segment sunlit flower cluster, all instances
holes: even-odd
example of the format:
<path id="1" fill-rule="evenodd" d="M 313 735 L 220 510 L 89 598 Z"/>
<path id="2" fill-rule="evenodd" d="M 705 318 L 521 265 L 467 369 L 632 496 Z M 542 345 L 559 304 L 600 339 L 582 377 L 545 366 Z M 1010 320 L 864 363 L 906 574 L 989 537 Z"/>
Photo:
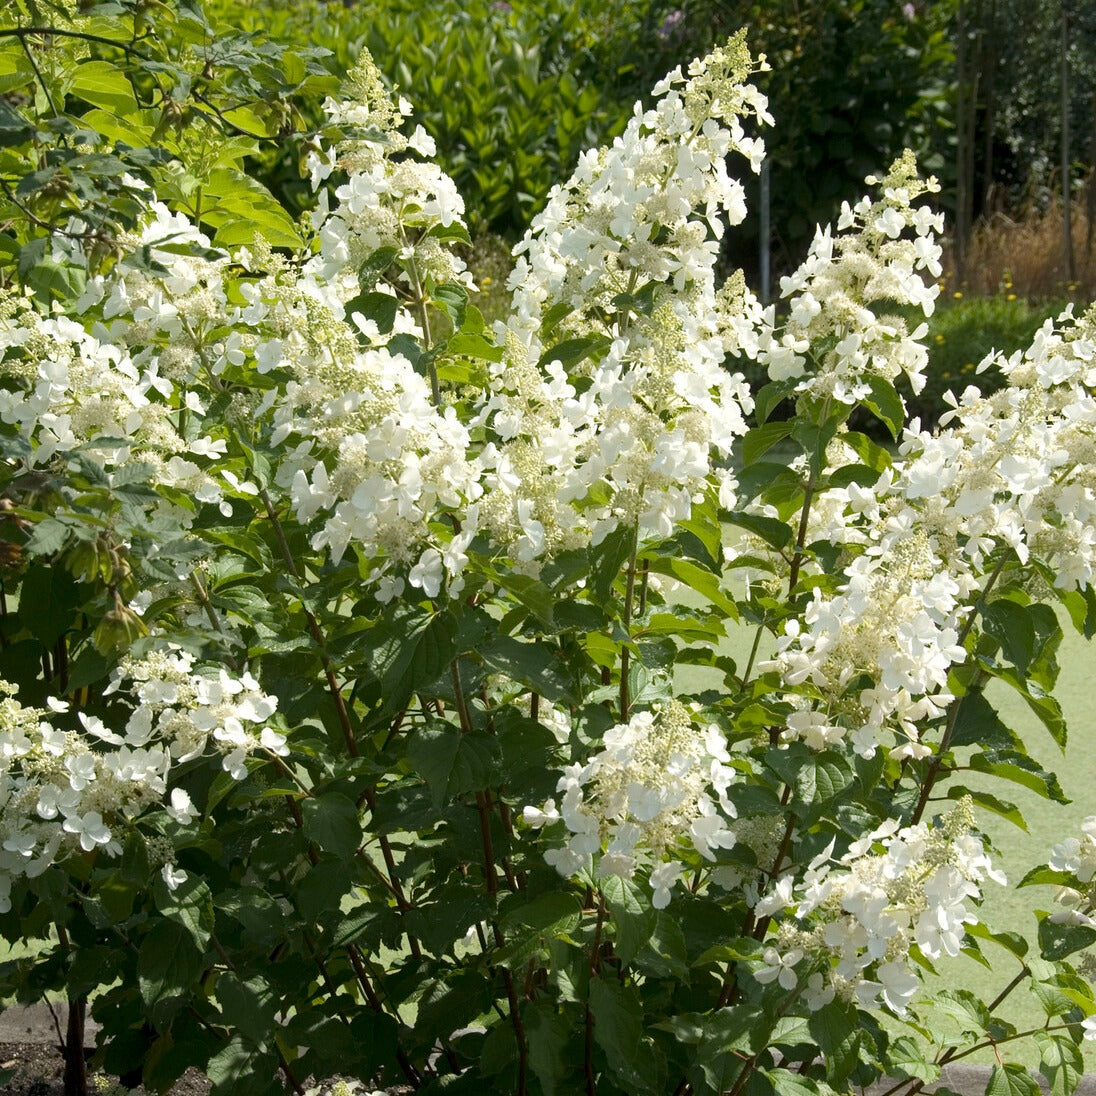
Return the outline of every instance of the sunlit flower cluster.
<path id="1" fill-rule="evenodd" d="M 903 828 L 892 819 L 852 844 L 842 857 L 833 857 L 833 844 L 812 860 L 800 877 L 784 873 L 754 907 L 755 916 L 781 918 L 773 946 L 766 950 L 755 977 L 763 983 L 775 980 L 789 991 L 801 984 L 808 1007 L 818 1008 L 836 995 L 869 1007 L 881 1001 L 894 1011 L 903 1014 L 921 983 L 911 964 L 910 949 L 915 945 L 927 960 L 959 955 L 967 925 L 977 920 L 974 910 L 987 879 L 1004 885 L 1005 877 L 992 866 L 980 837 L 971 832 L 973 814 L 969 800 L 962 801 L 933 827 L 924 823 Z"/>
<path id="2" fill-rule="evenodd" d="M 1057 892 L 1056 901 L 1063 908 L 1049 915 L 1050 922 L 1096 928 L 1096 887 L 1093 883 L 1096 872 L 1096 815 L 1089 815 L 1082 821 L 1079 836 L 1067 838 L 1053 847 L 1048 864 L 1051 870 L 1071 876 L 1071 885 L 1063 885 Z"/>
<path id="3" fill-rule="evenodd" d="M 934 179 L 920 180 L 912 153 L 906 152 L 883 179 L 868 178 L 868 184 L 882 186 L 882 197 L 874 201 L 865 196 L 852 207 L 844 203 L 834 236 L 829 228 L 818 230 L 806 260 L 793 275 L 781 279 L 781 294 L 790 301 L 787 321 L 778 329 L 774 305 L 767 310 L 758 338 L 757 356 L 774 381 L 799 379 L 794 391 L 850 405 L 872 396 L 873 377 L 892 383 L 903 374 L 917 393 L 924 386 L 927 352 L 920 342 L 929 329 L 923 324 L 911 331 L 901 315 L 876 313 L 879 301 L 915 306 L 931 316 L 939 289 L 934 280 L 940 273 L 940 247 L 934 236 L 943 228 L 943 216 L 913 202 L 939 189 Z"/>
<path id="4" fill-rule="evenodd" d="M 409 137 L 401 131 L 412 106 L 402 97 L 392 99 L 372 58 L 366 52 L 352 69 L 342 99 L 328 99 L 324 106 L 329 122 L 341 128 L 342 136 L 334 148 L 315 151 L 308 160 L 315 187 L 339 168 L 347 173 L 346 181 L 335 189 L 336 206 L 330 210 L 327 190 L 320 189 L 320 205 L 312 220 L 319 233 L 320 254 L 310 267 L 324 282 L 344 284 L 350 296 L 374 286 L 363 284 L 357 274 L 367 261 L 387 252 L 385 266 L 397 261 L 403 272 L 400 278 L 409 293 L 420 297 L 426 285 L 459 282 L 471 287 L 472 283 L 464 263 L 446 242 L 464 234 L 464 203 L 451 178 L 431 159 L 436 151 L 434 140 L 419 125 Z"/>
<path id="5" fill-rule="evenodd" d="M 791 690 L 809 682 L 820 701 L 802 700 L 787 721 L 786 738 L 802 740 L 818 751 L 848 740 L 859 753 L 870 758 L 880 744 L 890 744 L 893 756 L 919 758 L 932 752 L 919 738 L 918 724 L 941 716 L 953 698 L 947 688 L 948 668 L 967 657 L 959 638 L 973 582 L 961 572 L 953 575 L 923 532 L 906 530 L 884 536 L 877 546 L 854 558 L 845 571 L 839 593 L 828 596 L 816 591 L 801 617 L 788 619 L 773 658 L 759 668 L 776 670 Z"/>
<path id="6" fill-rule="evenodd" d="M 285 736 L 270 725 L 277 701 L 261 691 L 255 679 L 197 666 L 187 653 L 165 648 L 139 660 L 123 660 L 106 692 L 118 692 L 128 700 L 129 714 L 114 727 L 98 716 L 72 710 L 66 701 L 50 700 L 48 709 L 22 707 L 12 685 L 0 681 L 0 869 L 0 908 L 9 908 L 12 883 L 17 877 L 35 877 L 57 860 L 78 852 L 118 855 L 131 822 L 152 808 L 162 808 L 172 820 L 186 825 L 198 814 L 185 789 L 172 785 L 172 767 L 211 751 L 220 755 L 223 768 L 237 780 L 247 776 L 246 758 L 257 752 L 268 756 L 288 754 Z M 171 887 L 182 880 L 166 861 L 163 875 Z"/>
<path id="7" fill-rule="evenodd" d="M 1055 571 L 1055 585 L 1072 590 L 1091 582 L 1096 562 L 1096 315 L 1093 311 L 1076 321 L 1068 310 L 1056 321 L 1047 321 L 1028 349 L 1010 356 L 987 359 L 985 366 L 998 365 L 1009 379 L 1005 387 L 985 397 L 973 386 L 951 401 L 954 408 L 943 417 L 941 430 L 932 435 L 913 424 L 905 436 L 893 489 L 914 504 L 940 543 L 979 570 L 996 544 L 1006 545 L 1021 564 L 1033 557 L 1046 561 Z"/>
<path id="8" fill-rule="evenodd" d="M 743 380 L 723 369 L 724 354 L 749 336 L 741 321 L 747 294 L 739 281 L 717 291 L 714 266 L 725 219 L 735 225 L 746 215 L 742 185 L 728 175 L 724 159 L 735 150 L 759 166 L 764 146 L 744 133 L 741 119 L 769 120 L 763 97 L 744 82 L 754 66 L 740 36 L 683 74 L 678 69 L 658 85 L 652 110 L 637 109 L 626 130 L 611 146 L 585 153 L 570 181 L 554 190 L 515 254 L 512 316 L 498 332 L 505 354 L 493 371 L 490 393 L 477 420 L 490 428 L 495 441 L 484 454 L 486 492 L 480 508 L 480 522 L 527 570 L 558 549 L 598 542 L 619 523 L 638 527 L 641 537 L 669 535 L 675 523 L 689 516 L 694 498 L 713 488 L 724 505 L 733 504 L 735 480 L 722 462 L 745 429 L 743 414 L 752 404 Z"/>
<path id="9" fill-rule="evenodd" d="M 546 860 L 565 876 L 577 875 L 594 863 L 596 876 L 633 877 L 642 857 L 653 862 L 650 878 L 655 909 L 667 906 L 671 889 L 686 867 L 674 855 L 686 842 L 704 858 L 715 861 L 715 849 L 733 847 L 736 839 L 730 824 L 736 813 L 726 794 L 736 775 L 722 732 L 715 726 L 698 727 L 684 706 L 673 700 L 658 710 L 638 712 L 625 724 L 619 724 L 604 734 L 602 748 L 585 763 L 567 766 L 556 790 L 563 794 L 559 807 L 550 799 L 543 809 L 527 807 L 523 815 L 528 823 L 538 827 L 562 820 L 570 834 L 564 846 L 546 852 Z"/>

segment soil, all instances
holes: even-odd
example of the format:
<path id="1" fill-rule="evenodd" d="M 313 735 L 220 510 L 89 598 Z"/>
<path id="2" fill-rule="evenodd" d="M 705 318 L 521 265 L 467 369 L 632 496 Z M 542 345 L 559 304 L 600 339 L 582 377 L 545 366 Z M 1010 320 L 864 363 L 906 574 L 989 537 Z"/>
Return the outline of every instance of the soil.
<path id="1" fill-rule="evenodd" d="M 55 1045 L 39 1042 L 0 1043 L 0 1070 L 15 1069 L 15 1076 L 8 1084 L 0 1087 L 0 1096 L 63 1096 L 63 1062 L 59 1050 Z M 170 1090 L 168 1096 L 208 1096 L 211 1087 L 209 1081 L 196 1070 L 188 1070 Z M 93 1078 L 89 1076 L 89 1092 L 98 1092 Z"/>

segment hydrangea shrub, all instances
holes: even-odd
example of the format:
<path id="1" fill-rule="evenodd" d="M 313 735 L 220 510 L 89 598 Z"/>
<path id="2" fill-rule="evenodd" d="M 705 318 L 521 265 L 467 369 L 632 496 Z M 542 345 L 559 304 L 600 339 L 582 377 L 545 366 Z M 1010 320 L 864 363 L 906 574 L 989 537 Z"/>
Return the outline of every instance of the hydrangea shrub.
<path id="1" fill-rule="evenodd" d="M 1049 321 L 1028 350 L 998 362 L 1004 388 L 956 393 L 939 424 L 906 423 L 902 393 L 924 385 L 942 222 L 921 200 L 936 188 L 905 155 L 816 240 L 776 306 L 762 307 L 739 276 L 717 277 L 720 235 L 747 214 L 736 169 L 761 165 L 767 104 L 748 81 L 757 67 L 741 36 L 662 81 L 611 147 L 585 153 L 517 247 L 509 318 L 489 329 L 474 305 L 460 195 L 431 161 L 432 143 L 363 57 L 306 164 L 321 199 L 297 251 L 261 236 L 228 251 L 147 189 L 140 226 L 105 263 L 58 241 L 56 262 L 80 266 L 79 293 L 54 306 L 14 285 L 0 295 L 5 684 L 0 711 L 0 932 L 38 950 L 3 967 L 5 992 L 26 1001 L 60 989 L 100 1022 L 100 1063 L 163 1091 L 190 1065 L 208 1072 L 216 1093 L 281 1093 L 341 1075 L 344 1089 L 401 1084 L 426 1092 L 822 1095 L 895 1077 L 894 1093 L 915 1093 L 972 1049 L 1021 1037 L 995 1010 L 1010 994 L 1028 988 L 1047 1018 L 1037 1037 L 1056 1091 L 1072 1092 L 1096 1003 L 1075 953 L 1092 942 L 1090 836 L 1059 846 L 1031 881 L 1062 886 L 1065 912 L 1041 916 L 1038 955 L 980 918 L 984 889 L 1006 884 L 977 825 L 981 810 L 1019 817 L 1007 799 L 961 782 L 964 769 L 1064 798 L 984 695 L 991 678 L 1016 688 L 1063 747 L 1066 731 L 1053 691 L 1063 622 L 1095 632 L 1096 312 Z M 924 993 L 923 974 L 985 947 L 1014 963 L 991 1005 L 962 990 Z M 1026 1072 L 1001 1063 L 990 1087 L 1035 1093 Z M 754 398 L 733 363 L 759 361 L 771 380 Z M 888 448 L 856 428 L 868 416 L 894 435 Z M 746 659 L 723 653 L 731 636 L 748 635 Z"/>

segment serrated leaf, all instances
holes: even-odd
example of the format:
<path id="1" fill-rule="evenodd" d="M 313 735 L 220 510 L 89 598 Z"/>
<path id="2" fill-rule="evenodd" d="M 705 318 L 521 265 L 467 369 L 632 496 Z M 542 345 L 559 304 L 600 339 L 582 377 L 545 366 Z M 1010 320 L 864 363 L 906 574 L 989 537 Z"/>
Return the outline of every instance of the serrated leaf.
<path id="1" fill-rule="evenodd" d="M 273 994 L 265 979 L 254 977 L 245 982 L 240 980 L 234 972 L 228 971 L 220 975 L 216 984 L 216 996 L 224 1019 L 230 1030 L 237 1031 L 256 1047 L 264 1045 L 274 1029 L 277 1004 Z"/>
<path id="2" fill-rule="evenodd" d="M 1028 788 L 1043 797 L 1062 803 L 1069 802 L 1054 774 L 1045 770 L 1028 756 L 1011 751 L 991 750 L 986 752 L 972 755 L 969 764 L 973 770 L 1005 779 Z"/>
<path id="3" fill-rule="evenodd" d="M 837 1088 L 843 1088 L 850 1074 L 859 1061 L 860 1036 L 859 1017 L 855 1008 L 834 1000 L 829 1004 L 812 1012 L 809 1019 L 809 1032 L 824 1056 L 827 1082 Z"/>
<path id="4" fill-rule="evenodd" d="M 775 518 L 739 511 L 726 514 L 726 521 L 745 529 L 759 537 L 766 543 L 779 550 L 789 546 L 793 540 L 792 530 L 786 523 Z"/>
<path id="5" fill-rule="evenodd" d="M 891 383 L 878 375 L 874 375 L 869 378 L 870 394 L 863 402 L 874 415 L 887 426 L 893 439 L 897 439 L 906 419 L 905 406 L 899 394 Z"/>
<path id="6" fill-rule="evenodd" d="M 634 1091 L 642 1093 L 653 1093 L 652 1078 L 643 1072 L 638 1051 L 642 1044 L 643 1029 L 641 1004 L 634 989 L 604 977 L 592 977 L 589 986 L 589 1002 L 594 1028 L 594 1040 L 605 1053 L 611 1069 Z"/>
<path id="7" fill-rule="evenodd" d="M 1015 1063 L 995 1064 L 986 1087 L 986 1096 L 1041 1096 L 1040 1086 L 1024 1067 Z"/>
<path id="8" fill-rule="evenodd" d="M 590 550 L 591 565 L 590 578 L 590 590 L 594 600 L 605 606 L 611 599 L 614 583 L 631 555 L 636 543 L 636 529 L 632 526 L 620 525 L 615 529 L 607 534 L 599 544 Z"/>
<path id="9" fill-rule="evenodd" d="M 704 597 L 727 617 L 737 620 L 739 616 L 737 607 L 734 601 L 723 589 L 717 576 L 694 563 L 680 558 L 658 556 L 648 560 L 648 569 L 652 572 L 667 575 L 684 584 Z"/>
<path id="10" fill-rule="evenodd" d="M 1080 1048 L 1066 1035 L 1037 1032 L 1034 1038 L 1041 1051 L 1040 1070 L 1050 1085 L 1050 1096 L 1072 1096 L 1084 1074 L 1084 1060 Z"/>
<path id="11" fill-rule="evenodd" d="M 20 586 L 19 619 L 24 628 L 48 649 L 52 649 L 58 641 L 75 623 L 75 613 L 81 599 L 73 577 L 60 566 L 34 565 L 27 569 Z"/>
<path id="12" fill-rule="evenodd" d="M 959 786 L 950 786 L 947 792 L 947 799 L 957 800 L 969 797 L 975 804 L 1004 818 L 1025 832 L 1028 831 L 1027 823 L 1018 807 L 1009 801 L 1003 800 L 990 793 Z"/>
<path id="13" fill-rule="evenodd" d="M 1096 930 L 1087 926 L 1052 923 L 1047 917 L 1039 921 L 1038 934 L 1040 949 L 1045 958 L 1052 961 L 1062 960 L 1080 949 L 1096 944 Z"/>
<path id="14" fill-rule="evenodd" d="M 893 1041 L 889 1047 L 886 1059 L 888 1068 L 900 1077 L 913 1078 L 929 1083 L 936 1080 L 939 1075 L 939 1067 L 927 1060 L 924 1049 L 916 1040 L 909 1036 L 901 1036 Z"/>
<path id="15" fill-rule="evenodd" d="M 933 998 L 934 1006 L 957 1022 L 963 1030 L 978 1036 L 986 1031 L 991 1019 L 990 1013 L 979 997 L 968 990 L 943 990 Z"/>
<path id="16" fill-rule="evenodd" d="M 296 889 L 296 903 L 302 917 L 309 922 L 318 922 L 327 915 L 340 911 L 342 898 L 351 892 L 353 884 L 352 864 L 344 859 L 321 859 L 318 863 L 309 866 L 302 880 L 298 882 Z"/>
<path id="17" fill-rule="evenodd" d="M 503 355 L 503 349 L 480 334 L 458 333 L 450 338 L 446 346 L 446 353 L 453 355 L 493 362 L 501 362 Z"/>
<path id="18" fill-rule="evenodd" d="M 544 352 L 539 360 L 538 367 L 542 370 L 553 362 L 559 362 L 565 370 L 572 367 L 609 346 L 610 340 L 602 335 L 563 340 Z"/>
<path id="19" fill-rule="evenodd" d="M 350 322 L 356 314 L 361 314 L 365 320 L 374 322 L 382 335 L 389 334 L 393 329 L 399 308 L 399 300 L 393 294 L 370 290 L 359 294 L 345 304 L 345 317 Z"/>
<path id="20" fill-rule="evenodd" d="M 177 885 L 174 890 L 169 890 L 163 879 L 157 876 L 153 889 L 154 900 L 161 915 L 183 926 L 189 933 L 197 949 L 202 950 L 207 946 L 214 926 L 214 914 L 211 891 L 207 883 L 195 874 L 188 874 L 186 879 Z"/>
<path id="21" fill-rule="evenodd" d="M 162 920 L 155 924 L 145 937 L 139 950 L 137 962 L 137 974 L 140 993 L 154 1023 L 158 1026 L 164 1025 L 183 1005 L 187 997 L 195 990 L 198 979 L 203 969 L 203 954 L 195 945 L 193 937 L 189 929 L 174 921 Z"/>
<path id="22" fill-rule="evenodd" d="M 265 186 L 244 172 L 234 168 L 219 168 L 210 173 L 203 186 L 203 200 L 213 203 L 201 211 L 202 219 L 216 229 L 214 245 L 226 248 L 252 244 L 258 234 L 274 247 L 300 248 L 303 244 L 293 220 Z"/>
<path id="23" fill-rule="evenodd" d="M 278 1057 L 271 1051 L 257 1052 L 255 1048 L 239 1036 L 232 1036 L 209 1061 L 204 1071 L 213 1085 L 212 1096 L 237 1096 L 245 1091 L 250 1096 L 264 1096 L 281 1090 L 281 1085 L 276 1079 Z"/>
<path id="24" fill-rule="evenodd" d="M 543 696 L 552 703 L 570 703 L 573 699 L 571 687 L 561 663 L 548 647 L 542 643 L 524 642 L 510 636 L 498 636 L 480 650 L 485 664 L 494 671 L 505 675 L 514 681 L 524 685 Z"/>
<path id="25" fill-rule="evenodd" d="M 959 705 L 954 724 L 951 743 L 954 747 L 973 745 L 983 748 L 1014 748 L 1017 742 L 1016 736 L 1002 721 L 996 710 L 986 697 L 981 689 L 973 689 L 956 701 Z"/>
<path id="26" fill-rule="evenodd" d="M 650 900 L 634 882 L 611 875 L 603 881 L 601 889 L 609 908 L 615 932 L 614 949 L 624 965 L 631 963 L 651 934 L 655 921 L 655 912 L 650 904 Z"/>
<path id="27" fill-rule="evenodd" d="M 766 423 L 749 431 L 740 441 L 743 464 L 753 464 L 771 448 L 790 434 L 794 425 L 793 420 L 779 420 Z"/>
<path id="28" fill-rule="evenodd" d="M 420 728 L 410 740 L 407 750 L 408 761 L 425 780 L 435 806 L 440 807 L 462 793 L 485 789 L 498 783 L 501 754 L 497 738 L 480 732 L 463 733 L 454 727 L 433 725 Z"/>
<path id="29" fill-rule="evenodd" d="M 82 63 L 74 70 L 69 90 L 91 105 L 124 117 L 135 115 L 139 109 L 132 87 L 122 71 L 114 64 L 106 61 L 90 60 Z"/>
<path id="30" fill-rule="evenodd" d="M 571 1028 L 566 1019 L 545 1003 L 538 1002 L 524 1006 L 522 1017 L 528 1044 L 529 1065 L 540 1084 L 545 1096 L 555 1096 L 561 1084 L 572 1071 L 567 1049 Z"/>
<path id="31" fill-rule="evenodd" d="M 350 798 L 339 792 L 328 791 L 304 799 L 300 805 L 305 836 L 324 851 L 344 860 L 354 857 L 362 839 L 362 829 L 357 807 Z"/>
<path id="32" fill-rule="evenodd" d="M 1025 673 L 1035 652 L 1036 634 L 1035 627 L 1026 608 L 1006 598 L 1002 598 L 988 604 L 980 605 L 980 614 L 984 631 L 998 641 L 1005 656 L 1021 673 Z"/>
<path id="33" fill-rule="evenodd" d="M 1007 931 L 992 931 L 981 921 L 970 922 L 966 927 L 967 935 L 992 941 L 1002 947 L 1022 961 L 1027 954 L 1030 946 L 1028 940 L 1018 933 Z"/>

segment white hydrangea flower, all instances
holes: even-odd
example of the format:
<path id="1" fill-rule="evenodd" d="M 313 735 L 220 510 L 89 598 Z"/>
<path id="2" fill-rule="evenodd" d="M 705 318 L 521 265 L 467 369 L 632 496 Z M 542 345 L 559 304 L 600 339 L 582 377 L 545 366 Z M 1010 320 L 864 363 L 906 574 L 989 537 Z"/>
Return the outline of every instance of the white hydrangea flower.
<path id="1" fill-rule="evenodd" d="M 650 875 L 655 908 L 664 908 L 684 866 L 672 855 L 686 840 L 704 859 L 715 860 L 714 848 L 731 848 L 736 840 L 731 823 L 736 813 L 726 794 L 735 777 L 723 737 L 716 727 L 698 727 L 682 704 L 672 700 L 656 711 L 642 711 L 604 733 L 603 748 L 584 765 L 567 766 L 556 790 L 564 794 L 558 811 L 552 799 L 541 809 L 526 806 L 522 815 L 528 825 L 539 828 L 561 819 L 570 834 L 563 849 L 550 849 L 545 858 L 566 877 L 584 870 L 591 855 L 595 857 L 597 875 L 632 876 L 642 858 L 654 863 Z"/>

